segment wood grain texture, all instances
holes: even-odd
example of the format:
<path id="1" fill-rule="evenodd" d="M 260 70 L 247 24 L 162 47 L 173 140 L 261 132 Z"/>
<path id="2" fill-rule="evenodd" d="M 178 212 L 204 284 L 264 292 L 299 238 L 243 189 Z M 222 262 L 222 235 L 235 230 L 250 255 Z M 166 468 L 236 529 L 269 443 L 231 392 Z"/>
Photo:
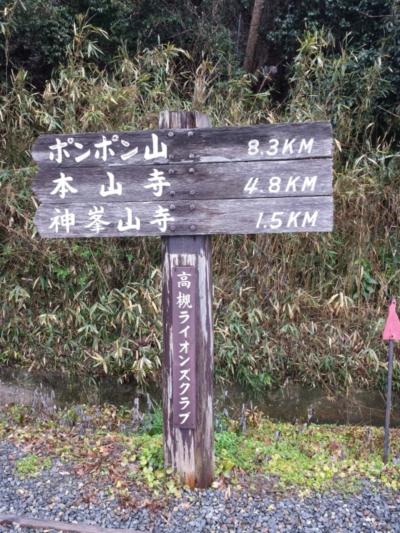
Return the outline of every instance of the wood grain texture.
<path id="1" fill-rule="evenodd" d="M 34 159 L 41 167 L 50 166 L 54 168 L 87 167 L 93 166 L 106 167 L 129 165 L 148 165 L 173 163 L 212 162 L 225 162 L 302 159 L 332 156 L 332 130 L 329 122 L 306 122 L 299 123 L 269 124 L 243 127 L 199 128 L 183 129 L 171 128 L 164 130 L 133 132 L 107 132 L 52 135 L 41 135 L 33 145 L 32 154 Z M 159 149 L 164 142 L 168 154 L 149 160 L 144 159 L 146 147 L 152 152 L 152 134 L 158 135 Z M 58 162 L 49 158 L 51 153 L 57 154 L 57 150 L 50 150 L 49 147 L 54 145 L 57 139 L 66 145 Z M 101 144 L 103 137 L 108 141 L 116 139 L 107 149 L 107 154 L 104 161 L 102 148 L 96 148 L 95 144 Z M 249 150 L 250 140 L 257 140 L 259 144 L 258 150 Z M 125 160 L 121 157 L 137 148 L 137 153 Z M 75 159 L 90 151 L 90 155 L 78 163 Z M 313 138 L 312 146 L 306 144 Z M 81 148 L 74 147 L 77 142 Z M 95 150 L 99 150 L 97 159 Z"/>
<path id="2" fill-rule="evenodd" d="M 162 287 L 164 355 L 163 362 L 164 457 L 166 466 L 172 466 L 177 472 L 185 483 L 192 487 L 204 488 L 209 486 L 213 480 L 214 470 L 213 429 L 213 335 L 212 312 L 211 238 L 206 236 L 184 236 L 162 238 L 162 259 L 163 283 Z M 174 266 L 193 266 L 196 270 L 197 287 L 196 310 L 196 425 L 195 429 L 181 429 L 174 426 L 173 403 L 173 341 L 172 274 Z M 196 113 L 163 112 L 160 116 L 160 127 L 201 127 L 209 124 L 206 116 Z"/>
<path id="3" fill-rule="evenodd" d="M 261 198 L 238 200 L 205 200 L 138 203 L 99 203 L 94 206 L 84 204 L 58 205 L 41 205 L 35 215 L 35 223 L 42 237 L 51 238 L 152 236 L 236 234 L 306 232 L 318 232 L 331 231 L 333 224 L 333 201 L 331 196 L 319 196 L 321 197 L 279 198 Z M 54 216 L 65 215 L 66 209 L 75 216 L 75 224 L 69 227 L 69 234 L 61 225 L 55 233 Z M 104 211 L 103 219 L 106 223 L 99 234 L 95 232 L 88 213 L 95 207 Z M 167 224 L 166 233 L 160 232 L 160 226 L 155 222 L 157 211 L 161 208 L 168 211 L 168 216 L 172 218 Z M 131 210 L 133 221 L 137 216 L 140 221 L 140 228 L 123 231 L 118 231 L 118 224 L 127 225 L 127 209 Z"/>
<path id="4" fill-rule="evenodd" d="M 162 169 L 167 186 L 161 188 L 162 196 L 158 199 L 166 201 L 170 199 L 187 199 L 256 198 L 286 196 L 310 196 L 327 195 L 332 193 L 332 160 L 327 158 L 280 161 L 264 161 L 229 163 L 199 163 L 176 165 L 171 164 Z M 33 181 L 33 189 L 40 202 L 57 204 L 77 202 L 102 202 L 105 198 L 100 195 L 101 187 L 109 187 L 109 178 L 104 168 L 78 166 L 67 170 L 65 175 L 74 179 L 70 184 L 78 191 L 74 194 L 68 193 L 61 199 L 59 193 L 51 194 L 58 185 L 53 181 L 60 178 L 61 170 L 48 167 L 40 169 Z M 155 190 L 149 187 L 149 178 L 154 170 L 161 167 L 138 165 L 115 167 L 112 171 L 116 183 L 121 183 L 122 194 L 107 196 L 107 202 L 139 202 L 156 200 Z M 251 179 L 250 185 L 256 185 L 250 194 L 248 184 Z"/>
<path id="5" fill-rule="evenodd" d="M 47 531 L 50 530 L 56 530 L 77 533 L 138 533 L 139 530 L 128 528 L 123 529 L 119 528 L 105 528 L 97 526 L 81 524 L 74 524 L 53 520 L 44 520 L 23 516 L 8 514 L 0 514 L 0 525 L 18 524 L 21 527 L 38 530 L 38 529 Z"/>

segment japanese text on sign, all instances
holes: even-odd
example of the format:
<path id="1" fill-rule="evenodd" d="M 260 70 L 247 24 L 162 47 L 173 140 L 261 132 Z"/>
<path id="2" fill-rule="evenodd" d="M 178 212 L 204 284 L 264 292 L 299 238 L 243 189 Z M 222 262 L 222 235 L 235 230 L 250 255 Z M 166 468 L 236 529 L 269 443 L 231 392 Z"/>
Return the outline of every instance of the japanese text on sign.
<path id="1" fill-rule="evenodd" d="M 61 164 L 67 160 L 72 160 L 77 164 L 90 161 L 98 161 L 107 162 L 111 156 L 117 156 L 123 162 L 127 161 L 138 154 L 139 149 L 137 146 L 133 147 L 130 142 L 122 138 L 122 134 L 114 134 L 108 138 L 104 133 L 98 142 L 93 143 L 92 145 L 86 146 L 72 137 L 62 140 L 56 136 L 54 144 L 48 145 L 48 158 L 51 162 L 55 162 Z M 152 141 L 150 145 L 146 145 L 143 156 L 145 160 L 149 160 L 161 158 L 167 158 L 167 145 L 159 141 L 158 134 L 152 133 Z"/>
<path id="2" fill-rule="evenodd" d="M 84 218 L 84 223 L 80 213 L 80 219 L 73 210 L 76 205 L 72 204 L 69 208 L 57 207 L 53 207 L 51 216 L 49 218 L 48 230 L 51 230 L 55 236 L 60 236 L 67 237 L 71 234 L 75 235 L 75 229 L 80 230 L 81 234 L 91 232 L 95 236 L 101 236 L 101 233 L 110 227 L 116 235 L 123 235 L 128 231 L 130 236 L 141 230 L 142 225 L 141 218 L 135 214 L 135 210 L 131 207 L 123 206 L 123 214 L 116 217 L 114 213 L 106 213 L 104 206 L 87 206 Z M 171 216 L 169 208 L 158 204 L 150 206 L 151 211 L 148 215 L 145 222 L 157 228 L 158 232 L 161 234 L 167 232 L 169 222 L 174 222 L 175 218 Z"/>
<path id="3" fill-rule="evenodd" d="M 182 428 L 194 428 L 196 423 L 196 414 L 195 351 L 195 300 L 196 272 L 195 267 L 187 266 L 183 267 L 174 267 L 172 281 L 173 315 L 173 384 L 174 426 Z"/>

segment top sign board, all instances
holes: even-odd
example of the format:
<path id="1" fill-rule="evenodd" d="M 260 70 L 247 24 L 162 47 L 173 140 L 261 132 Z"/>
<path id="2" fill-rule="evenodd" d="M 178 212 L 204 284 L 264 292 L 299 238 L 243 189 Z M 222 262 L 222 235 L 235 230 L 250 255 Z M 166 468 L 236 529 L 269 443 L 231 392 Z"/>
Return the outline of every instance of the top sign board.
<path id="1" fill-rule="evenodd" d="M 67 167 L 110 166 L 148 164 L 148 165 L 187 162 L 209 163 L 214 162 L 228 162 L 300 159 L 332 156 L 332 136 L 330 122 L 305 123 L 266 125 L 239 127 L 158 130 L 154 131 L 107 133 L 81 133 L 66 135 L 41 135 L 34 145 L 32 151 L 34 160 L 42 166 L 63 166 Z"/>
<path id="2" fill-rule="evenodd" d="M 47 237 L 83 237 L 283 232 L 288 231 L 329 231 L 332 227 L 332 140 L 330 123 L 325 122 L 266 125 L 244 127 L 185 129 L 169 129 L 156 131 L 57 135 L 41 135 L 33 147 L 33 156 L 40 166 L 34 182 L 34 190 L 41 204 L 35 219 L 41 235 Z"/>

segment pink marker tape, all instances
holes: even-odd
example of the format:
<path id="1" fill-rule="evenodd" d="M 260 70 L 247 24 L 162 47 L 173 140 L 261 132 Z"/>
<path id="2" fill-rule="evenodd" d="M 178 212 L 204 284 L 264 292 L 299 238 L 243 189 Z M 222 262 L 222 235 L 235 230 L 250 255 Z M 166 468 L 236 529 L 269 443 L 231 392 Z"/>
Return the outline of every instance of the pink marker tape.
<path id="1" fill-rule="evenodd" d="M 400 340 L 400 320 L 397 314 L 396 309 L 396 301 L 393 297 L 389 306 L 388 314 L 383 333 L 383 340 L 389 341 L 390 340 Z"/>

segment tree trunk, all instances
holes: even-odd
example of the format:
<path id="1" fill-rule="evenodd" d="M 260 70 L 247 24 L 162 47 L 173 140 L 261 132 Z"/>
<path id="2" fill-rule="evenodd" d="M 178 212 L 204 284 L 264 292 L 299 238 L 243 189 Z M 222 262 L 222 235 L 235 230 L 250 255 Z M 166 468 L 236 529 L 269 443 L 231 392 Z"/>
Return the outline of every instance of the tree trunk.
<path id="1" fill-rule="evenodd" d="M 261 18 L 265 2 L 265 0 L 255 0 L 252 12 L 252 16 L 251 21 L 247 43 L 244 62 L 244 69 L 249 73 L 253 72 L 254 68 L 255 58 L 255 54 Z"/>

